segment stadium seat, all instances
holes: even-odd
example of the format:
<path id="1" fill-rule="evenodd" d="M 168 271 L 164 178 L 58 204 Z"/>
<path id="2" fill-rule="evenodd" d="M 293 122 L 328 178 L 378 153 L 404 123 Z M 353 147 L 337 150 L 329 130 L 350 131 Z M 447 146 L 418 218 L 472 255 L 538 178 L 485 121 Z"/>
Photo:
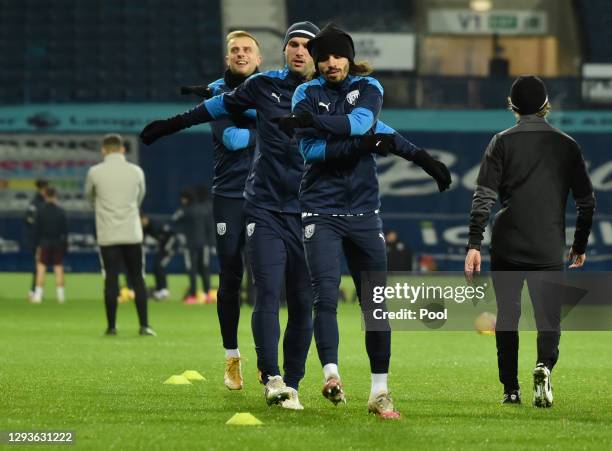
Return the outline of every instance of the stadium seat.
<path id="1" fill-rule="evenodd" d="M 34 84 L 30 90 L 37 99 L 49 98 L 53 101 L 120 101 L 128 98 L 134 101 L 158 101 L 154 93 L 168 93 L 161 96 L 175 101 L 178 97 L 174 89 L 179 80 L 215 79 L 221 69 L 222 54 L 220 16 L 220 2 L 216 0 L 184 0 L 179 11 L 173 3 L 162 0 L 146 0 L 139 2 L 119 0 L 91 3 L 74 0 L 48 0 L 42 9 L 36 1 L 27 0 L 20 2 L 0 2 L 0 51 L 3 56 L 4 67 L 0 71 L 0 78 L 14 85 L 25 80 L 27 67 L 29 85 Z M 1 90 L 0 102 L 13 102 L 18 97 L 15 90 Z M 207 42 L 205 54 L 200 51 L 205 35 Z M 200 73 L 200 67 L 209 68 L 204 78 Z M 101 90 L 96 87 L 102 82 L 110 85 Z M 151 74 L 160 70 L 160 75 L 151 78 Z M 114 65 L 119 72 L 108 72 Z M 195 14 L 184 14 L 185 9 Z M 179 52 L 183 57 L 177 61 Z"/>

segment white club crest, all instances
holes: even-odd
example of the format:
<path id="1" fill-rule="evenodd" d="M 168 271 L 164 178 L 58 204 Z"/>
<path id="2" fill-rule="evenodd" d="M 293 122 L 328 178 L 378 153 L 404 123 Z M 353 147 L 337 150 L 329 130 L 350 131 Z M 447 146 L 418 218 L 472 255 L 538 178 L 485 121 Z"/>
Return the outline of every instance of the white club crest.
<path id="1" fill-rule="evenodd" d="M 249 223 L 247 226 L 247 236 L 250 237 L 253 235 L 255 227 L 255 223 Z"/>
<path id="2" fill-rule="evenodd" d="M 222 222 L 224 223 L 217 223 L 216 226 L 217 229 L 217 233 L 219 236 L 223 236 L 226 232 L 226 227 L 227 229 L 226 223 Z"/>
<path id="3" fill-rule="evenodd" d="M 349 104 L 354 106 L 356 103 L 357 99 L 358 99 L 360 94 L 359 90 L 353 90 L 346 95 L 346 99 Z"/>
<path id="4" fill-rule="evenodd" d="M 315 224 L 309 224 L 311 225 L 307 225 L 304 229 L 304 234 L 306 239 L 309 239 L 314 235 L 315 231 Z"/>

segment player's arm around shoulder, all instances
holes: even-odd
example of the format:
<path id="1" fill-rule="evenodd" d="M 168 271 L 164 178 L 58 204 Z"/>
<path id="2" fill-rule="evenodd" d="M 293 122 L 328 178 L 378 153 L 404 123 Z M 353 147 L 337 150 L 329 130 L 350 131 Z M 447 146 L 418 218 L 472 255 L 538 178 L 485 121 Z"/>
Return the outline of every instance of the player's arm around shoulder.
<path id="1" fill-rule="evenodd" d="M 231 114 L 241 114 L 250 109 L 257 109 L 261 102 L 262 94 L 265 90 L 266 78 L 266 72 L 253 74 L 242 83 L 231 91 L 223 93 L 204 102 L 206 107 L 211 113 L 214 119 L 228 118 Z"/>

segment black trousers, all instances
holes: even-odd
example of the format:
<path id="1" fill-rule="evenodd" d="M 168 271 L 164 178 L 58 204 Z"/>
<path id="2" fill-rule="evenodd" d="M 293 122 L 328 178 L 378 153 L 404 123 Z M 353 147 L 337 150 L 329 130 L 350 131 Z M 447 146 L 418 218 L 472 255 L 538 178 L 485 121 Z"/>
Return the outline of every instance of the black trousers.
<path id="1" fill-rule="evenodd" d="M 33 264 L 32 279 L 30 292 L 34 292 L 36 286 L 37 266 L 36 259 L 37 249 L 35 248 L 29 252 L 31 252 L 31 261 Z"/>
<path id="2" fill-rule="evenodd" d="M 219 275 L 219 286 L 217 296 L 217 311 L 224 349 L 238 349 L 237 333 L 240 314 L 240 294 L 242 278 L 244 270 L 243 253 L 245 246 L 245 232 L 244 199 L 229 198 L 216 195 L 213 199 L 213 214 L 216 227 L 216 234 L 217 250 L 220 268 Z"/>
<path id="3" fill-rule="evenodd" d="M 154 258 L 153 269 L 155 280 L 155 289 L 158 291 L 163 289 L 167 289 L 167 277 L 166 268 L 174 256 L 175 254 L 175 247 L 176 241 L 174 236 L 169 237 L 171 238 L 158 243 L 158 247 L 157 252 Z"/>
<path id="4" fill-rule="evenodd" d="M 140 326 L 143 327 L 148 327 L 147 304 L 147 296 L 144 278 L 144 257 L 141 243 L 135 244 L 126 244 L 120 245 L 100 246 L 100 256 L 104 281 L 104 292 L 106 312 L 108 327 L 113 330 L 116 326 L 117 299 L 119 292 L 118 276 L 122 269 L 122 264 L 125 269 L 129 280 L 133 283 L 133 288 L 135 292 L 135 300 Z"/>
<path id="5" fill-rule="evenodd" d="M 496 330 L 496 338 L 499 378 L 506 391 L 518 389 L 518 360 L 519 340 L 518 327 L 521 314 L 521 292 L 526 281 L 534 311 L 537 331 L 537 363 L 544 363 L 551 371 L 558 360 L 559 352 L 561 311 L 562 299 L 558 298 L 558 291 L 547 286 L 535 272 L 552 271 L 563 271 L 563 264 L 544 267 L 538 267 L 518 265 L 506 261 L 491 253 L 491 264 L 492 278 L 498 307 Z"/>
<path id="6" fill-rule="evenodd" d="M 211 250 L 209 246 L 200 245 L 194 246 L 187 245 L 189 246 L 185 249 L 185 265 L 188 272 L 189 282 L 189 287 L 188 296 L 195 296 L 197 292 L 197 275 L 201 277 L 203 287 L 203 291 L 207 294 L 210 290 L 210 254 Z"/>

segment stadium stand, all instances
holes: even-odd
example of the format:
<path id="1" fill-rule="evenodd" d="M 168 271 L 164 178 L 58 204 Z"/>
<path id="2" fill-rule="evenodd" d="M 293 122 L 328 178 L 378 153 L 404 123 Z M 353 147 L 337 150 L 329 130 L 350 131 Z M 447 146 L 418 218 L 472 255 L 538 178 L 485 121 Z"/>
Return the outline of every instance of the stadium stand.
<path id="1" fill-rule="evenodd" d="M 584 52 L 583 56 L 585 62 L 612 63 L 612 52 L 610 49 L 610 42 L 612 42 L 612 11 L 609 0 L 578 0 L 575 2 L 577 15 L 582 26 L 583 37 L 584 41 Z"/>
<path id="2" fill-rule="evenodd" d="M 178 84 L 194 84 L 217 78 L 223 66 L 220 9 L 220 1 L 200 0 L 183 0 L 180 12 L 169 2 L 154 0 L 135 2 L 120 0 L 93 2 L 81 2 L 74 0 L 52 0 L 48 1 L 26 0 L 21 2 L 0 2 L 0 46 L 5 66 L 0 72 L 0 100 L 3 104 L 114 101 L 175 101 L 181 99 L 175 89 Z"/>
<path id="3" fill-rule="evenodd" d="M 57 104 L 75 102 L 164 102 L 185 101 L 177 93 L 176 86 L 183 84 L 196 84 L 216 79 L 223 68 L 223 50 L 220 0 L 183 0 L 180 11 L 171 3 L 161 0 L 145 0 L 137 2 L 118 0 L 83 2 L 76 0 L 25 0 L 18 2 L 0 2 L 0 49 L 4 64 L 0 72 L 0 102 L 5 105 L 39 103 Z M 384 98 L 387 107 L 430 108 L 501 108 L 498 97 L 489 94 L 507 90 L 511 79 L 493 80 L 481 77 L 418 76 L 404 73 L 399 81 L 394 74 L 381 75 L 395 95 Z M 379 4 L 366 0 L 355 0 L 348 12 L 342 1 L 334 0 L 312 4 L 296 0 L 286 0 L 288 23 L 308 18 L 322 25 L 331 20 L 352 31 L 415 32 L 416 1 L 393 0 Z M 607 0 L 576 0 L 574 6 L 582 29 L 584 62 L 612 62 L 612 55 L 608 43 L 612 41 L 612 13 Z M 583 108 L 580 78 L 565 77 L 545 80 L 557 105 L 566 108 Z"/>
<path id="4" fill-rule="evenodd" d="M 342 27 L 354 31 L 391 32 L 403 32 L 414 31 L 411 19 L 414 13 L 414 2 L 410 0 L 391 0 L 378 3 L 367 0 L 359 0 L 351 1 L 351 8 L 347 10 L 345 1 L 339 0 L 332 0 L 320 3 L 316 5 L 300 0 L 286 0 L 287 8 L 288 22 L 292 23 L 301 20 L 306 17 L 323 27 L 327 22 L 332 21 Z M 365 15 L 363 11 L 369 11 Z"/>

